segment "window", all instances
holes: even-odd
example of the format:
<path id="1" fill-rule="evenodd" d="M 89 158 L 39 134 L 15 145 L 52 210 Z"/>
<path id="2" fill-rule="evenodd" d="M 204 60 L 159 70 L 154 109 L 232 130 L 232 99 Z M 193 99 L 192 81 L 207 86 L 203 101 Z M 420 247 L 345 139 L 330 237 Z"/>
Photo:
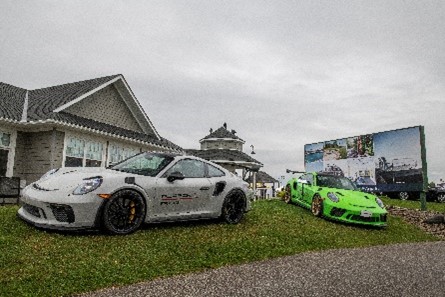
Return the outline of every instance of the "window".
<path id="1" fill-rule="evenodd" d="M 102 143 L 87 142 L 86 144 L 85 151 L 86 167 L 100 167 L 102 162 L 102 157 L 103 147 Z"/>
<path id="2" fill-rule="evenodd" d="M 70 137 L 67 143 L 66 150 L 65 167 L 100 167 L 102 163 L 103 147 L 102 143 L 90 141 L 86 141 L 82 139 L 74 137 Z"/>
<path id="3" fill-rule="evenodd" d="M 119 170 L 117 171 L 132 173 L 142 175 L 151 176 L 155 176 L 170 163 L 174 157 L 160 154 L 143 153 L 132 157 L 110 168 L 113 170 Z"/>
<path id="4" fill-rule="evenodd" d="M 11 138 L 11 134 L 7 133 L 0 132 L 0 176 L 6 176 L 8 161 L 9 153 L 9 149 Z"/>
<path id="5" fill-rule="evenodd" d="M 221 170 L 209 164 L 207 164 L 208 168 L 208 173 L 209 177 L 218 177 L 225 176 L 225 173 Z"/>
<path id="6" fill-rule="evenodd" d="M 70 138 L 67 144 L 66 152 L 65 167 L 82 167 L 83 163 L 84 151 L 85 142 L 83 140 L 75 138 Z"/>
<path id="7" fill-rule="evenodd" d="M 310 173 L 306 173 L 308 174 L 305 174 L 300 177 L 299 176 L 299 180 L 303 180 L 309 182 L 311 184 L 313 184 L 313 175 Z"/>
<path id="8" fill-rule="evenodd" d="M 109 164 L 115 164 L 120 162 L 141 152 L 139 149 L 129 148 L 122 147 L 117 145 L 112 145 L 110 146 L 109 157 Z"/>
<path id="9" fill-rule="evenodd" d="M 8 133 L 6 133 L 0 132 L 0 147 L 9 147 L 10 145 L 10 141 L 11 135 Z"/>
<path id="10" fill-rule="evenodd" d="M 179 161 L 174 165 L 165 173 L 164 177 L 166 177 L 172 173 L 175 172 L 179 172 L 183 174 L 185 178 L 201 178 L 205 177 L 205 172 L 204 163 L 198 160 L 189 159 L 185 159 Z"/>

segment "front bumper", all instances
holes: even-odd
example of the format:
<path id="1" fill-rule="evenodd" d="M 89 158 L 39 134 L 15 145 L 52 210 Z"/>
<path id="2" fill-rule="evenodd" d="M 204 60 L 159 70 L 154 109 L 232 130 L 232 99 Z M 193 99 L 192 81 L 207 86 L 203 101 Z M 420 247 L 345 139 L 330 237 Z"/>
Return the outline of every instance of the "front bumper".
<path id="1" fill-rule="evenodd" d="M 40 228 L 53 229 L 57 229 L 61 230 L 66 229 L 75 230 L 82 229 L 95 228 L 100 208 L 103 202 L 102 199 L 94 195 L 85 195 L 79 196 L 67 195 L 58 191 L 41 191 L 34 189 L 26 189 L 20 198 L 20 202 L 21 206 L 16 215 L 26 222 Z"/>
<path id="2" fill-rule="evenodd" d="M 331 219 L 349 223 L 365 225 L 379 226 L 383 227 L 387 226 L 387 212 L 385 209 L 377 208 L 355 208 L 351 209 L 339 208 L 332 205 L 326 205 L 324 211 L 324 216 Z"/>

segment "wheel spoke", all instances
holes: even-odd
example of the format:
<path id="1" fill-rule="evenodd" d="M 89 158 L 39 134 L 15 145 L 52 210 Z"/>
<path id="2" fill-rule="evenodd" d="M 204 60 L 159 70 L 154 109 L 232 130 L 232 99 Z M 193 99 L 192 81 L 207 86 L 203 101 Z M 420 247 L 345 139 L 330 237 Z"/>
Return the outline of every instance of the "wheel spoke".
<path id="1" fill-rule="evenodd" d="M 321 197 L 317 196 L 315 196 L 311 204 L 311 211 L 314 216 L 321 216 L 322 214 L 323 203 Z"/>
<path id="2" fill-rule="evenodd" d="M 117 197 L 112 197 L 106 210 L 106 226 L 108 230 L 114 233 L 123 234 L 129 233 L 136 230 L 142 222 L 145 214 L 145 204 L 141 197 L 136 193 L 128 191 L 124 191 L 115 195 Z"/>
<path id="3" fill-rule="evenodd" d="M 227 201 L 225 202 L 224 209 L 224 216 L 227 222 L 232 223 L 236 223 L 242 218 L 244 209 L 244 202 L 243 197 L 238 194 L 234 194 L 231 196 L 227 197 Z"/>
<path id="4" fill-rule="evenodd" d="M 291 190 L 289 185 L 287 185 L 285 191 L 285 202 L 289 204 L 291 201 Z"/>

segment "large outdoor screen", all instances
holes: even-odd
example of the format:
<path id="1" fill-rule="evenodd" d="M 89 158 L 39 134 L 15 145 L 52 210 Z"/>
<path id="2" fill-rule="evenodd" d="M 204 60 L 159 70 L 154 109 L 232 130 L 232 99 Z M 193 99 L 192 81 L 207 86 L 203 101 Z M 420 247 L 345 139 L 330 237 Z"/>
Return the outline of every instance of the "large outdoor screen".
<path id="1" fill-rule="evenodd" d="M 407 191 L 423 191 L 423 176 L 422 166 L 426 167 L 423 130 L 422 126 L 406 128 L 328 141 L 304 145 L 305 161 L 305 171 L 310 172 L 329 172 L 333 174 L 348 177 L 360 187 L 367 191 L 378 192 Z"/>

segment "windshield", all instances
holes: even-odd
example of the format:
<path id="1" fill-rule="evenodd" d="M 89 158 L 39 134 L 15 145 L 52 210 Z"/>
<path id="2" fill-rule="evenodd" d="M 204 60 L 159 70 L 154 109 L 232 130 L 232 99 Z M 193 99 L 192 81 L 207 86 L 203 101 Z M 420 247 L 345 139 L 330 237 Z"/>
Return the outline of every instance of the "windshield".
<path id="1" fill-rule="evenodd" d="M 344 177 L 335 176 L 331 176 L 317 175 L 317 186 L 335 188 L 340 189 L 353 190 L 357 190 L 357 187 L 348 179 Z"/>
<path id="2" fill-rule="evenodd" d="M 149 176 L 155 176 L 171 162 L 174 158 L 173 156 L 167 155 L 148 153 L 141 153 L 123 161 L 111 167 L 110 169 L 119 171 L 124 172 L 142 175 Z"/>

